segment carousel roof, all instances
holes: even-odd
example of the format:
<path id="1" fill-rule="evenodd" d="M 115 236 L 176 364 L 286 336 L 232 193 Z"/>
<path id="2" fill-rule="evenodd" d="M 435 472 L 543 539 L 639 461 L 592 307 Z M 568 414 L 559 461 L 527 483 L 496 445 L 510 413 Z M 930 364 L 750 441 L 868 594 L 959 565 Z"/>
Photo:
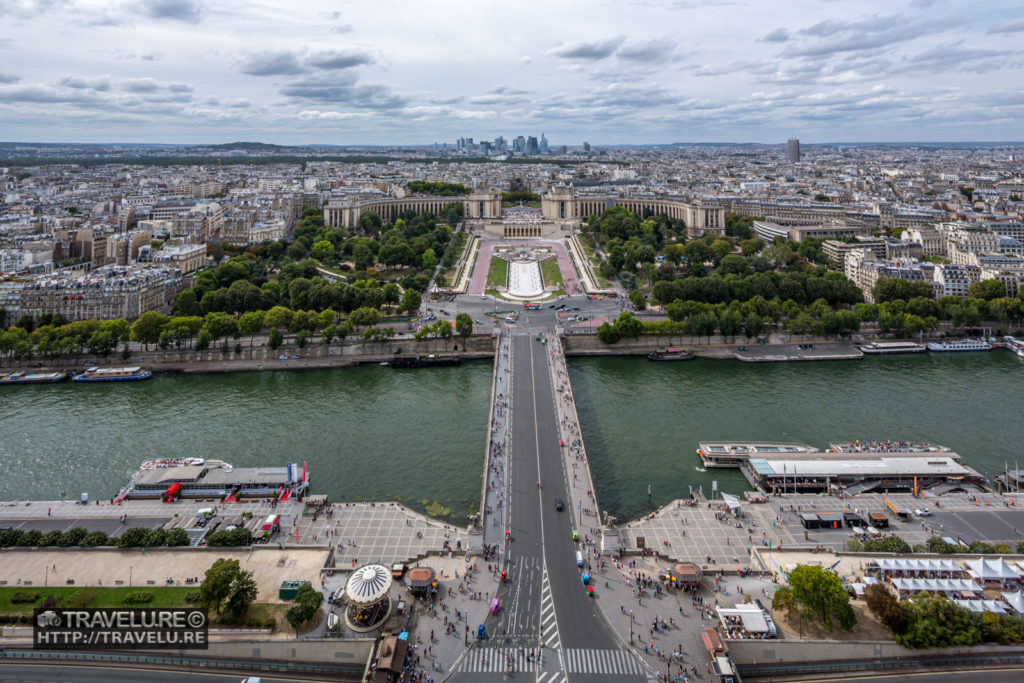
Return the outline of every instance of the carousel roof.
<path id="1" fill-rule="evenodd" d="M 382 565 L 374 564 L 359 568 L 353 574 L 346 585 L 345 591 L 349 601 L 353 603 L 367 605 L 375 603 L 386 596 L 392 584 L 392 577 L 390 571 Z"/>

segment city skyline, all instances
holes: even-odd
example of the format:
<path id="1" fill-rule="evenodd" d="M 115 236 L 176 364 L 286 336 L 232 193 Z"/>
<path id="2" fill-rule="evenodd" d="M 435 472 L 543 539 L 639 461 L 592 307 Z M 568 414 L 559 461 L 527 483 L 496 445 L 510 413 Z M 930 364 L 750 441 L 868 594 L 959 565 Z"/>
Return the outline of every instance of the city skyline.
<path id="1" fill-rule="evenodd" d="M 1008 2 L 962 6 L 940 0 L 913 0 L 895 5 L 881 2 L 760 4 L 722 1 L 519 4 L 515 15 L 470 3 L 447 3 L 442 11 L 409 2 L 383 14 L 377 4 L 347 3 L 341 12 L 325 2 L 308 3 L 299 16 L 277 1 L 258 5 L 190 0 L 100 3 L 83 0 L 16 0 L 0 7 L 6 33 L 0 35 L 0 128 L 5 139 L 38 142 L 213 143 L 250 139 L 281 144 L 424 144 L 545 132 L 552 145 L 666 144 L 676 142 L 750 142 L 782 144 L 791 136 L 804 142 L 1003 141 L 1017 138 L 1024 118 L 1024 89 L 1013 86 L 1024 63 L 1015 41 L 1024 30 L 1024 10 Z"/>

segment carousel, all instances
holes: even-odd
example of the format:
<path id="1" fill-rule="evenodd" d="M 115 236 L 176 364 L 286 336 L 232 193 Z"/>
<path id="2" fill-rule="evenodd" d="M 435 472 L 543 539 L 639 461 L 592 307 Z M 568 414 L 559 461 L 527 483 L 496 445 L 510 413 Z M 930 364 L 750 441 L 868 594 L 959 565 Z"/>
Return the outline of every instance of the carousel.
<path id="1" fill-rule="evenodd" d="M 390 570 L 379 564 L 365 565 L 355 570 L 345 586 L 345 594 L 348 604 L 345 614 L 345 621 L 348 628 L 356 632 L 369 632 L 381 626 L 391 614 L 391 600 L 388 594 L 393 582 Z"/>

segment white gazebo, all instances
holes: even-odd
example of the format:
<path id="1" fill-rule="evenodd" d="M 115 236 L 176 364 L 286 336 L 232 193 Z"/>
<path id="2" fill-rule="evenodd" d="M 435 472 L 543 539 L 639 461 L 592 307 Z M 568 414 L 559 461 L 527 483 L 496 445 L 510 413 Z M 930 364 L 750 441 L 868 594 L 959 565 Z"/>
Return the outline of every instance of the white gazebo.
<path id="1" fill-rule="evenodd" d="M 1009 605 L 1012 610 L 1019 616 L 1024 617 L 1024 593 L 1020 590 L 1013 592 L 1006 592 L 1002 593 L 1002 597 Z"/>

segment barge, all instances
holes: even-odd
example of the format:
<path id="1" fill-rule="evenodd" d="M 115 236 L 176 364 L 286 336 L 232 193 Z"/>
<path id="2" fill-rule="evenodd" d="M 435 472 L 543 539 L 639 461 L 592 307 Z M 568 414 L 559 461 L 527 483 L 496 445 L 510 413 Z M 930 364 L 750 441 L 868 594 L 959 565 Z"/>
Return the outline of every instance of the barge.
<path id="1" fill-rule="evenodd" d="M 138 381 L 150 379 L 152 376 L 152 372 L 138 367 L 113 367 L 109 368 L 93 367 L 73 376 L 71 381 L 80 382 L 99 382 L 122 381 Z"/>
<path id="2" fill-rule="evenodd" d="M 653 361 L 679 361 L 692 360 L 696 357 L 695 354 L 684 349 L 666 349 L 662 350 L 656 350 L 647 355 L 647 359 Z"/>
<path id="3" fill-rule="evenodd" d="M 115 499 L 159 499 L 169 503 L 180 498 L 217 498 L 228 502 L 243 498 L 274 498 L 284 501 L 293 496 L 303 496 L 309 488 L 309 474 L 306 464 L 287 463 L 284 467 L 268 467 L 246 468 L 235 467 L 221 460 L 205 460 L 201 458 L 163 458 L 144 462 Z"/>
<path id="4" fill-rule="evenodd" d="M 926 351 L 927 347 L 923 344 L 911 342 L 893 341 L 895 342 L 873 342 L 862 344 L 858 347 L 864 354 L 887 354 L 910 353 L 918 353 Z"/>
<path id="5" fill-rule="evenodd" d="M 874 441 L 868 440 L 855 440 L 843 442 L 832 442 L 825 451 L 809 445 L 794 443 L 750 442 L 700 442 L 697 452 L 705 468 L 739 468 L 755 458 L 770 457 L 802 456 L 807 455 L 825 461 L 836 461 L 849 454 L 884 454 L 896 457 L 903 455 L 937 454 L 959 462 L 960 456 L 946 447 L 930 443 L 899 440 Z"/>
<path id="6" fill-rule="evenodd" d="M 1005 347 L 1013 352 L 1020 357 L 1024 358 L 1024 340 L 1009 336 L 1004 337 Z"/>
<path id="7" fill-rule="evenodd" d="M 67 379 L 68 374 L 64 372 L 36 373 L 30 373 L 26 371 L 17 371 L 12 373 L 0 376 L 0 384 L 41 384 L 58 383 Z"/>
<path id="8" fill-rule="evenodd" d="M 453 356 L 439 356 L 431 354 L 416 356 L 395 356 L 392 360 L 381 364 L 397 369 L 431 367 L 444 366 L 457 366 L 461 364 L 461 358 Z"/>

